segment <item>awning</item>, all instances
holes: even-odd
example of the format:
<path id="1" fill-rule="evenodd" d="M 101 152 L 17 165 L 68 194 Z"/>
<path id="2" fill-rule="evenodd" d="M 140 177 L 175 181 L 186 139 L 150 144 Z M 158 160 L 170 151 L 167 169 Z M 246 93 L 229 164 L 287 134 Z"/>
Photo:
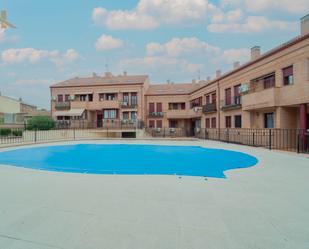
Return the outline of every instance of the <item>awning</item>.
<path id="1" fill-rule="evenodd" d="M 71 109 L 67 111 L 59 111 L 53 112 L 53 116 L 82 116 L 83 112 L 84 114 L 85 109 Z"/>

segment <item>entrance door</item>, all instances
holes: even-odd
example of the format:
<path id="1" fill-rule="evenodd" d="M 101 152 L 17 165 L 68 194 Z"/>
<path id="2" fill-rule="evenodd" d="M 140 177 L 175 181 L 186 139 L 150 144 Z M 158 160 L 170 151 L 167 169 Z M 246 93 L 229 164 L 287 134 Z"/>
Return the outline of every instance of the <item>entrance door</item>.
<path id="1" fill-rule="evenodd" d="M 103 115 L 102 114 L 98 114 L 97 117 L 97 127 L 100 128 L 103 126 Z"/>

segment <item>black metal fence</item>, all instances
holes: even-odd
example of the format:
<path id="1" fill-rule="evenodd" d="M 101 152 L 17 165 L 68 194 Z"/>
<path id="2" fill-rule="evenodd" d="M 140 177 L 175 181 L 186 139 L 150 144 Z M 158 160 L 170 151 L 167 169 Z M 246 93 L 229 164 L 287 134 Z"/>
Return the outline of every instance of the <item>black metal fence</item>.
<path id="1" fill-rule="evenodd" d="M 193 136 L 200 139 L 220 141 L 230 143 L 240 144 L 249 146 L 262 147 L 270 149 L 292 151 L 300 153 L 309 153 L 309 131 L 305 130 L 297 129 L 246 129 L 242 128 L 238 129 L 195 129 L 194 131 L 190 131 L 183 128 L 146 128 L 147 133 L 154 137 L 188 137 Z"/>
<path id="2" fill-rule="evenodd" d="M 309 130 L 293 129 L 211 129 L 195 129 L 194 131 L 182 128 L 145 128 L 145 132 L 152 137 L 165 138 L 195 137 L 201 139 L 212 140 L 258 147 L 262 147 L 270 149 L 292 151 L 300 153 L 309 153 Z M 0 128 L 0 145 L 27 143 L 68 140 L 89 139 L 121 138 L 123 132 L 132 131 L 127 129 L 127 126 L 120 126 L 118 130 L 113 127 L 109 128 L 91 129 L 58 129 L 43 131 L 31 131 L 24 129 L 6 129 Z"/>

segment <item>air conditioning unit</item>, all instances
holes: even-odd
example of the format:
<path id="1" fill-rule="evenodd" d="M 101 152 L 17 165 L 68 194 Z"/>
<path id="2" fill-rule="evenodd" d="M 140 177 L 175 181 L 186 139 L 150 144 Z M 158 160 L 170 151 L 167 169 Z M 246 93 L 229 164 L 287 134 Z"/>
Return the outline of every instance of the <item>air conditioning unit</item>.
<path id="1" fill-rule="evenodd" d="M 56 101 L 57 97 L 56 99 L 56 96 L 53 96 L 51 97 L 52 101 Z"/>
<path id="2" fill-rule="evenodd" d="M 75 95 L 70 95 L 69 100 L 74 100 L 75 99 Z"/>
<path id="3" fill-rule="evenodd" d="M 243 84 L 242 84 L 239 89 L 240 93 L 245 93 L 249 91 L 249 84 L 247 83 Z"/>
<path id="4" fill-rule="evenodd" d="M 203 109 L 200 107 L 194 107 L 193 110 L 194 112 L 198 112 L 199 111 Z"/>

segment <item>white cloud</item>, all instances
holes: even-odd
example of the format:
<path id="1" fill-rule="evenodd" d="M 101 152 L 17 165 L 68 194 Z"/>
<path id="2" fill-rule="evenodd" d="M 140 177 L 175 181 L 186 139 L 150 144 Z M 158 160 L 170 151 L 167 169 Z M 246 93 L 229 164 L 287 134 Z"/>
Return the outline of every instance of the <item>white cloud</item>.
<path id="1" fill-rule="evenodd" d="M 135 8 L 131 10 L 113 10 L 109 11 L 102 7 L 98 7 L 93 10 L 92 17 L 95 24 L 106 26 L 111 29 L 139 29 L 144 30 L 149 29 L 153 29 L 163 24 L 174 24 L 183 23 L 186 21 L 200 20 L 206 17 L 207 12 L 215 9 L 215 6 L 209 3 L 208 0 L 140 0 Z"/>
<path id="2" fill-rule="evenodd" d="M 185 79 L 196 78 L 201 73 L 203 73 L 206 79 L 205 73 L 212 74 L 217 68 L 230 68 L 233 62 L 237 61 L 244 62 L 249 61 L 250 50 L 241 48 L 229 49 L 225 50 L 194 37 L 189 37 L 185 38 L 174 38 L 164 43 L 158 43 L 152 42 L 146 45 L 146 56 L 144 57 L 126 59 L 121 61 L 119 67 L 126 70 L 137 72 L 141 71 L 151 75 L 156 75 L 156 77 L 176 78 Z"/>
<path id="3" fill-rule="evenodd" d="M 215 54 L 217 53 L 221 50 L 217 47 L 211 45 L 203 41 L 202 41 L 195 37 L 191 37 L 189 38 L 174 38 L 164 44 L 155 43 L 151 43 L 147 44 L 146 48 L 147 52 L 148 55 L 165 54 L 166 56 L 173 57 L 177 57 L 189 55 L 191 56 L 197 54 L 195 55 L 208 54 L 210 53 Z"/>
<path id="4" fill-rule="evenodd" d="M 17 49 L 9 49 L 5 50 L 1 53 L 1 57 L 2 61 L 6 64 L 11 64 L 30 63 L 34 64 L 44 60 L 48 60 L 58 66 L 61 66 L 68 63 L 75 61 L 80 58 L 79 54 L 73 49 L 69 49 L 64 53 L 60 53 L 59 51 L 55 50 L 50 51 L 46 50 L 39 50 L 32 48 L 21 48 Z"/>
<path id="5" fill-rule="evenodd" d="M 249 33 L 266 32 L 272 30 L 293 30 L 297 29 L 298 24 L 294 22 L 283 21 L 279 20 L 271 20 L 265 17 L 261 16 L 249 16 L 244 19 L 237 22 L 234 22 L 225 18 L 219 21 L 217 17 L 208 27 L 207 26 L 208 31 L 215 33 L 221 33 L 225 32 L 232 33 Z"/>
<path id="6" fill-rule="evenodd" d="M 307 0 L 292 0 L 294 1 L 288 0 L 222 0 L 222 4 L 225 6 L 237 6 L 250 11 L 255 12 L 260 12 L 268 10 L 284 11 L 285 12 L 295 14 L 306 14 L 307 11 L 308 13 L 309 5 L 309 1 Z"/>
<path id="7" fill-rule="evenodd" d="M 95 44 L 96 50 L 100 51 L 107 50 L 111 50 L 122 47 L 123 45 L 123 41 L 119 39 L 113 38 L 112 36 L 106 35 L 105 34 L 98 38 L 98 39 Z"/>

